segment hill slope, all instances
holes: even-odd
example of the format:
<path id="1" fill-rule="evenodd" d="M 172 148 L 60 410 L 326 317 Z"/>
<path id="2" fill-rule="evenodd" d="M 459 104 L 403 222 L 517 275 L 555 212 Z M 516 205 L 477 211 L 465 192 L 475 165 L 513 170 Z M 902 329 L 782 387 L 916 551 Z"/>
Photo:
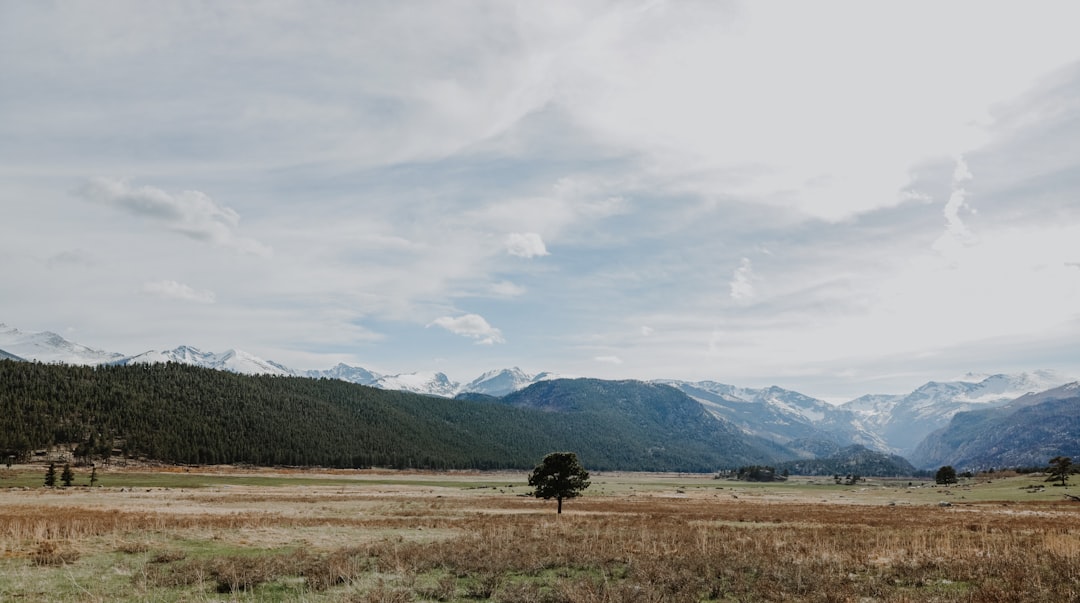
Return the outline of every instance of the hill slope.
<path id="1" fill-rule="evenodd" d="M 1059 455 L 1080 457 L 1080 383 L 1072 383 L 1042 393 L 1025 395 L 1001 407 L 955 414 L 949 425 L 929 435 L 917 448 L 912 457 L 913 463 L 920 467 L 931 468 L 949 464 L 960 470 L 976 470 L 998 467 L 1045 466 L 1049 459 Z"/>
<path id="2" fill-rule="evenodd" d="M 673 387 L 637 381 L 608 381 L 593 379 L 558 379 L 536 383 L 500 399 L 502 403 L 517 408 L 541 411 L 557 419 L 562 428 L 559 441 L 577 441 L 579 454 L 585 460 L 604 451 L 611 455 L 618 454 L 620 466 L 651 465 L 661 467 L 680 467 L 690 471 L 708 471 L 718 468 L 773 461 L 794 456 L 781 445 L 745 434 L 735 426 L 710 414 L 696 401 Z"/>
<path id="3" fill-rule="evenodd" d="M 840 450 L 829 457 L 811 460 L 800 460 L 781 463 L 776 466 L 776 470 L 787 470 L 790 474 L 803 475 L 847 475 L 851 474 L 863 476 L 889 477 L 912 476 L 917 472 L 916 468 L 903 457 L 871 450 L 863 446 L 855 445 Z"/>
<path id="4" fill-rule="evenodd" d="M 713 415 L 739 426 L 744 432 L 781 443 L 804 456 L 813 456 L 822 448 L 835 448 L 855 444 L 861 444 L 877 448 L 886 447 L 884 442 L 874 434 L 860 427 L 856 413 L 802 394 L 774 386 L 762 389 L 743 388 L 709 381 L 690 382 L 672 381 L 659 381 L 671 385 L 701 403 Z"/>
<path id="5" fill-rule="evenodd" d="M 585 403 L 585 407 L 606 408 L 602 413 L 585 408 L 573 415 L 499 401 L 452 400 L 359 386 L 338 380 L 244 375 L 173 363 L 93 367 L 0 361 L 0 451 L 19 455 L 55 445 L 81 445 L 101 455 L 116 446 L 132 456 L 182 463 L 248 463 L 262 465 L 382 466 L 432 468 L 530 468 L 550 450 L 576 450 L 589 470 L 708 471 L 770 456 L 735 437 L 727 440 L 725 427 L 717 423 L 696 424 L 701 407 L 685 397 L 675 404 L 656 405 L 662 419 L 641 403 L 609 407 L 609 397 Z"/>
<path id="6" fill-rule="evenodd" d="M 969 376 L 973 380 L 940 382 L 928 382 L 910 393 L 901 395 L 867 395 L 845 403 L 842 408 L 853 411 L 865 428 L 879 435 L 891 450 L 909 457 L 920 442 L 935 430 L 945 427 L 954 416 L 961 412 L 986 409 L 1001 406 L 1027 393 L 1044 391 L 1072 380 L 1051 370 L 1011 375 Z"/>

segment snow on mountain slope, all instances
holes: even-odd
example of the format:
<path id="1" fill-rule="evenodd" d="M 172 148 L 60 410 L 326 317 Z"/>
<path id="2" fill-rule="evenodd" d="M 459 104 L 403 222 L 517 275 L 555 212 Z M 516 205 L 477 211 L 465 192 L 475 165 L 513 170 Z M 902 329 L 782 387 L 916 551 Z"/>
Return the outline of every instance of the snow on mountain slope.
<path id="1" fill-rule="evenodd" d="M 123 354 L 106 352 L 71 342 L 55 333 L 46 331 L 40 332 L 25 332 L 13 327 L 0 323 L 0 347 L 9 353 L 27 360 L 34 360 L 46 363 L 52 362 L 79 365 L 95 365 L 109 362 L 122 358 Z"/>
<path id="2" fill-rule="evenodd" d="M 1027 394 L 1000 406 L 983 406 L 972 411 L 958 414 L 945 427 L 930 434 L 920 443 L 911 456 L 911 461 L 919 467 L 929 468 L 951 465 L 960 470 L 979 470 L 993 467 L 1044 466 L 1050 458 L 1057 456 L 1077 457 L 1080 452 L 1077 435 L 1080 431 L 1080 383 L 1075 382 L 1041 392 Z"/>
<path id="3" fill-rule="evenodd" d="M 494 370 L 486 372 L 461 388 L 461 392 L 471 392 L 500 397 L 525 388 L 539 380 L 548 380 L 555 377 L 548 373 L 542 373 L 538 375 L 531 375 L 516 367 L 508 369 Z"/>
<path id="4" fill-rule="evenodd" d="M 887 448 L 882 440 L 859 423 L 855 414 L 822 401 L 797 392 L 777 387 L 758 389 L 739 387 L 711 381 L 688 382 L 673 380 L 659 380 L 654 382 L 673 386 L 696 400 L 715 416 L 731 421 L 748 433 L 786 444 L 801 441 L 812 447 L 824 442 L 845 446 L 858 444 L 882 450 Z"/>
<path id="5" fill-rule="evenodd" d="M 977 381 L 963 380 L 944 382 L 929 382 L 907 394 L 891 395 L 866 395 L 845 403 L 842 407 L 857 413 L 865 426 L 881 435 L 891 448 L 903 454 L 910 454 L 921 441 L 932 432 L 943 427 L 959 412 L 1002 405 L 1031 392 L 1044 391 L 1074 380 L 1055 371 L 1034 371 L 1014 375 L 996 374 Z"/>
<path id="6" fill-rule="evenodd" d="M 460 385 L 452 381 L 444 374 L 440 372 L 418 372 L 405 374 L 380 376 L 373 385 L 382 389 L 395 390 L 446 397 L 452 397 L 460 391 Z"/>
<path id="7" fill-rule="evenodd" d="M 174 349 L 160 352 L 153 350 L 138 355 L 115 360 L 113 364 L 148 364 L 172 362 L 219 370 L 225 370 L 241 374 L 258 375 L 264 374 L 284 376 L 291 376 L 297 374 L 293 370 L 271 361 L 265 360 L 254 355 L 240 350 L 231 349 L 219 354 L 203 351 L 190 346 L 180 346 Z"/>
<path id="8" fill-rule="evenodd" d="M 0 349 L 0 360 L 26 361 L 25 359 Z"/>
<path id="9" fill-rule="evenodd" d="M 312 378 L 321 378 L 336 379 L 352 383 L 371 386 L 376 384 L 381 375 L 360 367 L 349 366 L 343 363 L 340 363 L 333 368 L 324 370 L 308 370 L 303 375 Z"/>
<path id="10" fill-rule="evenodd" d="M 287 376 L 295 376 L 296 372 L 278 363 L 266 360 L 241 350 L 230 349 L 219 355 L 217 362 L 223 369 L 242 374 L 257 374 Z"/>

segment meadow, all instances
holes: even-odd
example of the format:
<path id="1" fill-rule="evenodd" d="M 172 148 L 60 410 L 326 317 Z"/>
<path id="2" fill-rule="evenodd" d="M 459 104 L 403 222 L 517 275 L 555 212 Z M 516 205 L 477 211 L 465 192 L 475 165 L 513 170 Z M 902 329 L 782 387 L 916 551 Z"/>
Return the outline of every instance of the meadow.
<path id="1" fill-rule="evenodd" d="M 914 480 L 872 480 L 849 487 L 825 478 L 796 478 L 781 484 L 747 484 L 698 475 L 593 473 L 593 486 L 556 516 L 554 502 L 531 498 L 524 473 L 308 471 L 226 468 L 109 469 L 98 472 L 98 487 L 89 488 L 87 474 L 80 471 L 72 488 L 43 489 L 41 467 L 20 466 L 0 472 L 0 601 L 299 601 L 322 602 L 496 601 L 508 602 L 805 601 L 1080 601 L 1080 504 L 1061 495 L 1076 490 L 1050 487 L 1037 476 L 994 476 L 945 487 Z"/>

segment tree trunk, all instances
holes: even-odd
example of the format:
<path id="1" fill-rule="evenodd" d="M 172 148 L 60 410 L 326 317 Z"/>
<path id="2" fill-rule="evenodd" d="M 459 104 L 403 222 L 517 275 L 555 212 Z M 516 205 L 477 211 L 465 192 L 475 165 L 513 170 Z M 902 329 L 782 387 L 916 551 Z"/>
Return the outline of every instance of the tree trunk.
<path id="1" fill-rule="evenodd" d="M 558 505 L 557 510 L 557 514 L 561 514 L 562 510 L 562 505 L 563 499 L 561 496 L 557 498 Z"/>

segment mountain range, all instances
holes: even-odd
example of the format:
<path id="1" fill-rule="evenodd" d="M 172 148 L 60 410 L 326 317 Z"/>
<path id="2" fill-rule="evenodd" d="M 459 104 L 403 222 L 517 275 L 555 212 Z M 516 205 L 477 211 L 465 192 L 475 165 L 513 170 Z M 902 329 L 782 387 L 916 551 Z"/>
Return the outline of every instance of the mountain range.
<path id="1" fill-rule="evenodd" d="M 970 470 L 984 470 L 996 467 L 1042 467 L 1051 458 L 1057 456 L 1080 457 L 1080 383 L 1074 382 L 1042 392 L 1027 394 L 1000 406 L 957 413 L 947 426 L 933 432 L 920 443 L 910 457 L 916 464 L 927 467 L 949 465 Z"/>
<path id="2" fill-rule="evenodd" d="M 708 415 L 734 426 L 750 437 L 779 444 L 801 459 L 825 458 L 853 445 L 907 457 L 921 467 L 930 467 L 944 459 L 958 459 L 943 452 L 941 444 L 923 443 L 932 433 L 945 433 L 958 416 L 962 419 L 969 413 L 1005 407 L 1029 393 L 1045 391 L 1073 380 L 1050 370 L 1010 375 L 967 375 L 954 381 L 930 382 L 906 394 L 868 394 L 838 405 L 778 387 L 755 389 L 708 381 L 656 380 L 650 383 L 669 386 L 698 402 Z M 529 374 L 516 367 L 490 371 L 465 384 L 455 382 L 439 371 L 387 375 L 344 364 L 323 370 L 296 370 L 236 349 L 214 354 L 188 346 L 130 356 L 102 351 L 71 342 L 52 332 L 27 333 L 0 323 L 0 358 L 24 359 L 78 365 L 117 365 L 174 363 L 252 375 L 276 375 L 338 380 L 379 388 L 443 397 L 509 399 L 533 385 L 562 378 L 552 373 Z"/>

